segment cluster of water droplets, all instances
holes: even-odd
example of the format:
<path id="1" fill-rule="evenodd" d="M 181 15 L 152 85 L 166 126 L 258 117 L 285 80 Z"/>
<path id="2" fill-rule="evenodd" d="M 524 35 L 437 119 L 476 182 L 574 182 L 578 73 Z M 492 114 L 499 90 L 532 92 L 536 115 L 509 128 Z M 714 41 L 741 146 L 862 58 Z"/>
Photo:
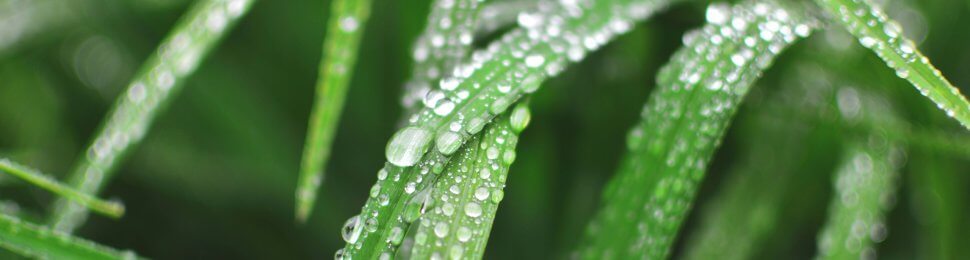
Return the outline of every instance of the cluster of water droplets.
<path id="1" fill-rule="evenodd" d="M 760 3 L 731 6 L 724 4 L 713 4 L 706 11 L 707 26 L 684 35 L 684 46 L 659 73 L 658 85 L 641 115 L 641 121 L 628 135 L 628 144 L 631 155 L 624 163 L 620 175 L 609 184 L 605 195 L 608 202 L 586 232 L 590 243 L 581 252 L 584 257 L 595 258 L 624 257 L 664 258 L 690 205 L 709 160 L 718 145 L 730 119 L 752 84 L 771 63 L 774 57 L 798 38 L 807 36 L 813 28 L 811 24 L 777 6 Z M 636 229 L 629 229 L 630 223 L 636 223 Z M 638 208 L 630 213 L 629 208 Z"/>
<path id="2" fill-rule="evenodd" d="M 667 1 L 621 1 L 611 4 L 599 4 L 586 0 L 565 0 L 556 2 L 538 2 L 536 12 L 522 12 L 517 16 L 518 28 L 507 33 L 486 48 L 473 53 L 470 62 L 456 66 L 452 72 L 438 82 L 438 88 L 424 94 L 423 101 L 424 108 L 408 119 L 409 125 L 433 133 L 436 144 L 437 151 L 443 154 L 451 154 L 471 136 L 477 133 L 494 117 L 503 112 L 522 96 L 537 91 L 544 79 L 558 74 L 571 62 L 579 61 L 589 52 L 596 50 L 616 36 L 629 30 L 634 22 L 645 18 L 666 5 Z M 401 138 L 393 138 L 388 144 L 387 159 L 399 166 L 411 166 L 406 162 L 415 162 L 419 159 L 407 158 L 416 154 L 421 155 L 425 152 L 400 152 L 412 149 L 427 149 L 430 145 Z M 395 137 L 406 136 L 397 133 Z"/>
<path id="3" fill-rule="evenodd" d="M 848 30 L 859 39 L 860 44 L 867 48 L 871 49 L 886 62 L 889 67 L 895 70 L 897 76 L 909 81 L 919 90 L 921 94 L 928 97 L 937 104 L 940 109 L 945 111 L 948 116 L 957 118 L 965 127 L 970 127 L 970 115 L 962 111 L 970 111 L 970 105 L 962 95 L 958 88 L 952 86 L 930 62 L 927 58 L 918 52 L 914 43 L 903 36 L 902 29 L 899 23 L 889 18 L 882 10 L 866 0 L 823 0 L 826 6 L 846 25 Z M 957 110 L 961 111 L 961 116 L 957 117 Z M 943 90 L 939 85 L 948 89 Z"/>
<path id="4" fill-rule="evenodd" d="M 182 79 L 194 71 L 205 53 L 223 34 L 229 24 L 243 15 L 250 7 L 252 0 L 221 0 L 200 3 L 187 13 L 195 14 L 187 17 L 174 29 L 172 33 L 160 46 L 155 56 L 149 59 L 133 82 L 119 98 L 102 129 L 87 151 L 82 167 L 78 168 L 72 177 L 72 181 L 79 181 L 78 189 L 83 192 L 96 193 L 100 190 L 106 176 L 111 174 L 111 169 L 121 154 L 143 138 L 160 106 L 168 100 L 172 92 L 177 91 Z M 59 211 L 55 227 L 60 230 L 71 230 L 84 220 L 84 210 L 75 204 L 60 200 L 58 204 Z"/>
<path id="5" fill-rule="evenodd" d="M 417 109 L 421 101 L 431 90 L 436 88 L 432 83 L 451 73 L 453 69 L 465 60 L 471 48 L 478 19 L 480 0 L 435 0 L 433 4 L 424 31 L 417 40 L 413 49 L 412 57 L 415 62 L 411 78 L 405 86 L 405 90 L 402 100 L 403 106 L 409 110 Z"/>
<path id="6" fill-rule="evenodd" d="M 516 157 L 514 149 L 517 142 L 518 134 L 528 123 L 529 113 L 525 105 L 519 105 L 507 116 L 500 117 L 497 122 L 487 127 L 483 135 L 469 144 L 475 146 L 461 152 L 448 166 L 429 194 L 429 199 L 434 200 L 434 206 L 420 219 L 419 226 L 414 235 L 415 244 L 412 248 L 411 256 L 417 258 L 444 259 L 464 259 L 481 257 L 488 233 L 498 205 L 504 196 L 504 189 L 509 167 Z"/>
<path id="7" fill-rule="evenodd" d="M 851 147 L 842 165 L 836 174 L 835 187 L 835 195 L 829 209 L 829 218 L 819 237 L 818 244 L 818 257 L 831 259 L 840 258 L 875 259 L 876 255 L 875 244 L 884 241 L 888 234 L 885 223 L 886 214 L 895 203 L 895 194 L 898 170 L 901 165 L 901 150 L 884 138 L 871 136 L 868 141 Z"/>

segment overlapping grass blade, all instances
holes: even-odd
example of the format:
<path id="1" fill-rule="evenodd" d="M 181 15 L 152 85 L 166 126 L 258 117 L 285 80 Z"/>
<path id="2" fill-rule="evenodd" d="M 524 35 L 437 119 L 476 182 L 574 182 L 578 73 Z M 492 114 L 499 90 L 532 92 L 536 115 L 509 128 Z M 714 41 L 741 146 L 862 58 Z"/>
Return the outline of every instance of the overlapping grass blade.
<path id="1" fill-rule="evenodd" d="M 892 206 L 897 176 L 898 156 L 899 148 L 893 143 L 874 135 L 870 139 L 850 144 L 842 165 L 838 171 L 835 182 L 835 192 L 829 208 L 829 218 L 819 237 L 818 246 L 818 259 L 870 259 L 876 256 L 875 244 L 884 240 L 888 234 L 885 221 L 886 215 Z"/>
<path id="2" fill-rule="evenodd" d="M 96 194 L 102 189 L 106 181 L 112 177 L 114 168 L 126 152 L 139 143 L 149 129 L 154 118 L 180 89 L 186 78 L 192 74 L 209 51 L 237 20 L 247 12 L 254 0 L 204 0 L 196 3 L 178 23 L 159 47 L 158 51 L 149 58 L 126 91 L 118 98 L 111 111 L 106 117 L 101 129 L 79 161 L 69 178 L 70 183 L 83 193 Z M 65 200 L 59 200 L 54 207 L 51 223 L 55 229 L 70 232 L 83 222 L 86 216 L 86 210 L 78 205 Z"/>
<path id="3" fill-rule="evenodd" d="M 72 201 L 97 212 L 113 218 L 120 218 L 124 213 L 124 207 L 121 203 L 104 201 L 94 197 L 63 184 L 44 174 L 39 171 L 12 161 L 6 158 L 0 158 L 0 172 L 5 172 L 15 176 L 37 186 L 52 192 L 68 200 Z"/>
<path id="4" fill-rule="evenodd" d="M 524 94 L 534 92 L 546 77 L 557 74 L 567 63 L 581 60 L 587 52 L 597 49 L 617 35 L 630 29 L 633 22 L 643 19 L 669 4 L 669 0 L 607 0 L 609 1 L 559 3 L 543 2 L 538 12 L 527 14 L 525 19 L 520 19 L 521 28 L 515 29 L 487 48 L 472 55 L 472 61 L 456 67 L 457 77 L 442 79 L 439 86 L 443 91 L 431 91 L 424 99 L 425 107 L 409 119 L 410 126 L 404 127 L 393 136 L 386 149 L 388 162 L 378 173 L 378 178 L 360 214 L 349 219 L 345 225 L 342 235 L 348 245 L 337 251 L 337 257 L 368 258 L 395 254 L 401 242 L 392 238 L 396 229 L 407 230 L 420 215 L 410 217 L 405 215 L 405 209 L 424 203 L 416 191 L 428 189 L 447 164 L 451 154 L 458 150 L 468 136 L 476 135 L 494 116 L 503 112 Z M 432 139 L 436 139 L 433 151 L 428 152 Z M 446 131 L 432 132 L 441 127 Z"/>
<path id="5" fill-rule="evenodd" d="M 44 259 L 135 259 L 139 258 L 132 252 L 128 251 L 121 251 L 104 246 L 57 231 L 22 221 L 14 217 L 4 214 L 0 214 L 0 247 L 7 249 L 26 256 Z"/>
<path id="6" fill-rule="evenodd" d="M 966 128 L 970 129 L 970 104 L 957 88 L 952 85 L 930 62 L 926 57 L 919 52 L 912 41 L 904 37 L 900 25 L 888 17 L 882 10 L 866 0 L 815 0 L 819 5 L 837 20 L 867 48 L 872 49 L 888 66 L 896 71 L 896 75 L 908 81 L 924 95 L 934 102 L 941 109 L 945 111 L 947 115 L 956 119 Z"/>
<path id="7" fill-rule="evenodd" d="M 356 61 L 358 46 L 368 20 L 371 4 L 370 0 L 336 0 L 331 3 L 331 12 L 324 44 L 319 76 L 316 88 L 316 97 L 307 133 L 307 140 L 304 148 L 300 175 L 296 192 L 296 219 L 301 222 L 305 221 L 313 207 L 318 189 L 323 180 L 337 126 Z"/>
<path id="8" fill-rule="evenodd" d="M 407 114 L 413 113 L 430 91 L 438 88 L 432 84 L 446 75 L 452 75 L 455 67 L 465 61 L 474 39 L 474 30 L 479 18 L 480 0 L 437 0 L 432 2 L 431 10 L 424 30 L 417 40 L 413 48 L 412 57 L 415 62 L 410 80 L 406 83 L 402 103 Z"/>
<path id="9" fill-rule="evenodd" d="M 628 140 L 629 152 L 616 176 L 609 183 L 604 194 L 602 207 L 589 225 L 579 255 L 584 258 L 665 258 L 694 197 L 699 181 L 703 178 L 706 166 L 738 106 L 752 84 L 771 63 L 774 57 L 799 37 L 807 36 L 811 29 L 810 23 L 798 12 L 791 12 L 777 5 L 764 3 L 746 3 L 731 7 L 721 4 L 711 5 L 706 12 L 708 24 L 701 29 L 688 33 L 684 38 L 685 45 L 659 73 L 658 84 L 642 114 L 642 120 L 630 133 Z"/>
<path id="10" fill-rule="evenodd" d="M 428 203 L 421 209 L 427 212 L 420 218 L 418 226 L 413 235 L 414 243 L 409 256 L 416 259 L 478 259 L 482 258 L 499 203 L 504 197 L 504 189 L 508 174 L 509 167 L 516 157 L 515 148 L 519 134 L 528 123 L 530 116 L 526 103 L 520 103 L 516 107 L 487 126 L 482 135 L 470 141 L 467 147 L 456 154 L 428 194 Z"/>

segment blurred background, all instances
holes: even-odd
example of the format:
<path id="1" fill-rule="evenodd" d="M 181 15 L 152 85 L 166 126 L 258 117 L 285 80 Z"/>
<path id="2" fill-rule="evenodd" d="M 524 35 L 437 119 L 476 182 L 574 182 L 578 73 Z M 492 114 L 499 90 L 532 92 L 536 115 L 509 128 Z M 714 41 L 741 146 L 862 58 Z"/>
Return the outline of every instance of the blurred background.
<path id="1" fill-rule="evenodd" d="M 400 93 L 410 70 L 410 47 L 426 21 L 430 1 L 375 1 L 328 169 L 313 215 L 305 226 L 294 223 L 294 193 L 330 1 L 258 1 L 249 13 L 213 51 L 157 120 L 142 144 L 130 153 L 101 197 L 123 200 L 128 213 L 119 221 L 93 215 L 77 235 L 114 247 L 134 250 L 143 256 L 160 259 L 209 258 L 236 259 L 329 259 L 343 243 L 338 232 L 346 219 L 358 213 L 384 159 L 384 147 L 400 116 Z M 833 187 L 833 171 L 840 165 L 846 142 L 879 135 L 899 144 L 903 151 L 897 165 L 901 175 L 888 219 L 889 236 L 878 247 L 879 256 L 888 259 L 970 259 L 967 235 L 970 230 L 970 133 L 946 116 L 843 30 L 833 27 L 810 36 L 782 55 L 751 91 L 716 155 L 673 256 L 684 257 L 705 227 L 704 216 L 729 206 L 746 213 L 745 207 L 764 206 L 744 258 L 810 258 L 816 253 L 818 232 L 825 221 Z M 625 149 L 625 137 L 654 86 L 654 75 L 680 45 L 683 33 L 702 24 L 707 1 L 694 1 L 663 12 L 552 79 L 532 99 L 533 121 L 522 137 L 485 257 L 499 259 L 567 258 L 598 202 L 602 185 L 612 176 Z M 0 0 L 0 154 L 63 179 L 89 143 L 112 103 L 193 0 Z M 952 83 L 970 94 L 970 0 L 882 0 L 887 11 Z M 53 195 L 0 174 L 2 209 L 37 221 L 47 215 Z M 725 203 L 726 194 L 752 199 L 745 203 Z M 737 221 L 752 219 L 753 215 L 736 214 Z M 482 45 L 497 35 L 479 36 Z"/>

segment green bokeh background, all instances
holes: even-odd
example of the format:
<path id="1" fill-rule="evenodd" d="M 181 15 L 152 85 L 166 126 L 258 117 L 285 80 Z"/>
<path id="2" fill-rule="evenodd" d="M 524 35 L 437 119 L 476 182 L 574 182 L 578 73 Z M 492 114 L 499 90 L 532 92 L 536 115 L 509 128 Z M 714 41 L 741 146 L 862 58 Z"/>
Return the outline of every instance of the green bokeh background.
<path id="1" fill-rule="evenodd" d="M 117 248 L 131 249 L 144 256 L 160 259 L 329 259 L 342 244 L 338 230 L 347 218 L 358 213 L 384 159 L 384 146 L 401 114 L 399 96 L 410 69 L 410 46 L 425 24 L 429 1 L 375 1 L 365 35 L 319 202 L 306 225 L 295 224 L 293 197 L 330 1 L 259 1 L 200 67 L 166 111 L 161 113 L 143 143 L 133 150 L 101 197 L 122 199 L 128 214 L 118 221 L 94 215 L 77 235 Z M 780 207 L 771 233 L 757 243 L 753 258 L 809 258 L 815 254 L 817 233 L 824 222 L 832 188 L 832 172 L 839 162 L 843 140 L 863 137 L 868 130 L 839 123 L 836 105 L 801 106 L 779 100 L 801 100 L 797 88 L 837 89 L 850 86 L 887 100 L 893 113 L 909 126 L 905 130 L 909 139 L 897 202 L 889 217 L 889 238 L 879 246 L 880 257 L 891 259 L 967 259 L 970 253 L 966 245 L 970 215 L 970 133 L 954 122 L 841 30 L 834 27 L 800 42 L 781 56 L 745 101 L 713 162 L 694 209 L 680 236 L 683 241 L 699 228 L 700 215 L 732 175 L 755 171 L 783 173 Z M 485 257 L 503 259 L 567 258 L 598 202 L 601 187 L 615 170 L 625 148 L 625 137 L 654 85 L 654 75 L 681 44 L 681 34 L 703 23 L 705 2 L 696 1 L 671 8 L 564 71 L 532 98 L 532 124 L 523 134 Z M 11 46 L 0 50 L 0 154 L 62 178 L 71 168 L 119 93 L 192 1 L 180 0 L 106 0 L 100 1 L 0 0 L 0 17 L 26 13 L 12 8 L 21 5 L 38 5 L 28 22 L 35 26 Z M 886 0 L 890 15 L 899 20 L 925 53 L 955 86 L 970 86 L 970 1 Z M 0 200 L 19 205 L 21 215 L 37 220 L 47 214 L 53 195 L 3 175 L 0 179 Z M 682 241 L 675 250 L 675 258 L 689 250 Z M 0 31 L 14 25 L 0 23 Z"/>

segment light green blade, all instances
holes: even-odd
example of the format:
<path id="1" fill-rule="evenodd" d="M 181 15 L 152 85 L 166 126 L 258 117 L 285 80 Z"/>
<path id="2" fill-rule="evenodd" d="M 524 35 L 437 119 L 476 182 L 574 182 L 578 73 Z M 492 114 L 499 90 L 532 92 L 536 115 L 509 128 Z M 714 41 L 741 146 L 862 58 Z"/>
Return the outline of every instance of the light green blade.
<path id="1" fill-rule="evenodd" d="M 28 223 L 4 214 L 0 214 L 0 247 L 7 249 L 26 256 L 44 259 L 139 259 L 134 253 L 129 251 L 121 251 L 104 246 L 64 233 Z"/>
<path id="2" fill-rule="evenodd" d="M 98 194 L 108 180 L 113 176 L 115 166 L 122 160 L 123 156 L 141 141 L 149 129 L 155 117 L 181 88 L 186 78 L 190 76 L 213 47 L 249 9 L 254 0 L 203 0 L 197 2 L 179 22 L 161 44 L 157 52 L 148 59 L 127 89 L 117 100 L 112 109 L 105 118 L 102 128 L 80 159 L 74 170 L 69 177 L 69 183 L 82 192 L 90 194 Z M 79 205 L 62 199 L 57 201 L 54 207 L 50 222 L 54 228 L 69 233 L 82 224 L 86 217 L 87 211 Z"/>
<path id="3" fill-rule="evenodd" d="M 97 212 L 113 218 L 120 218 L 124 213 L 124 207 L 121 203 L 104 201 L 77 190 L 61 183 L 37 170 L 31 168 L 17 163 L 5 158 L 0 157 L 0 171 L 13 175 L 30 183 L 54 193 L 68 200 L 72 201 Z"/>
<path id="4" fill-rule="evenodd" d="M 867 0 L 815 0 L 820 6 L 838 21 L 866 47 L 872 50 L 885 61 L 888 66 L 896 71 L 896 75 L 910 82 L 923 95 L 927 97 L 949 116 L 954 118 L 962 124 L 965 128 L 970 129 L 970 102 L 930 63 L 929 59 L 920 53 L 912 41 L 904 37 L 900 25 L 891 19 L 879 8 Z"/>
<path id="5" fill-rule="evenodd" d="M 307 139 L 304 148 L 301 169 L 296 191 L 296 217 L 299 222 L 304 222 L 311 212 L 320 186 L 325 177 L 324 173 L 331 152 L 331 148 L 355 64 L 359 44 L 369 17 L 371 0 L 336 0 L 331 3 L 331 13 L 328 23 L 329 27 L 324 40 L 323 55 L 316 90 L 316 97 L 307 132 Z"/>
<path id="6" fill-rule="evenodd" d="M 752 84 L 771 63 L 774 57 L 798 38 L 809 35 L 812 26 L 800 14 L 773 4 L 759 3 L 744 3 L 732 7 L 722 4 L 711 5 L 706 12 L 708 24 L 701 29 L 690 32 L 684 37 L 685 45 L 659 73 L 657 86 L 642 113 L 642 121 L 631 131 L 627 140 L 629 151 L 618 173 L 609 183 L 604 194 L 602 207 L 589 225 L 579 252 L 580 257 L 589 259 L 610 258 L 665 258 L 691 205 L 698 185 L 704 175 L 706 167 L 737 108 Z"/>

